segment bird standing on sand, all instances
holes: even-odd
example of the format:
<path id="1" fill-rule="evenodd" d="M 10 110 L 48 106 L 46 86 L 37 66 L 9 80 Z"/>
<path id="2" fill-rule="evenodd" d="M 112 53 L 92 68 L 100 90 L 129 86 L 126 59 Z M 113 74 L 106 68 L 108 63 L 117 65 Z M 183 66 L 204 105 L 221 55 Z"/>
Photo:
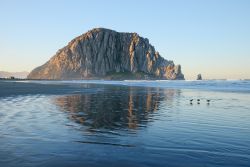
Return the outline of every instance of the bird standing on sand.
<path id="1" fill-rule="evenodd" d="M 194 99 L 190 99 L 190 105 L 194 104 L 193 103 L 192 104 L 193 100 Z"/>
<path id="2" fill-rule="evenodd" d="M 197 99 L 197 104 L 200 104 L 200 99 Z"/>

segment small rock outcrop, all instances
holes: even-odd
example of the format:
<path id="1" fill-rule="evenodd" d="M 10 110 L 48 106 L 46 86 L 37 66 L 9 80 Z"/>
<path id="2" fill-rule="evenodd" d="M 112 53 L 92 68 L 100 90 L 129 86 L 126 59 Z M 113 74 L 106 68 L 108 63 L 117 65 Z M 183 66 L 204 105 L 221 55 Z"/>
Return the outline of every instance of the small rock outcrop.
<path id="1" fill-rule="evenodd" d="M 202 80 L 202 75 L 200 74 L 197 75 L 197 80 Z"/>
<path id="2" fill-rule="evenodd" d="M 28 76 L 28 79 L 102 79 L 100 78 L 109 79 L 131 79 L 129 78 L 138 79 L 170 79 L 168 80 L 184 79 L 184 75 L 182 74 L 180 65 L 176 65 L 171 61 L 166 60 L 162 57 L 160 55 L 150 43 L 148 39 L 140 37 L 137 33 L 120 33 L 112 30 L 101 28 L 96 28 L 72 40 L 68 45 L 61 49 L 47 62 L 43 65 L 34 69 Z"/>

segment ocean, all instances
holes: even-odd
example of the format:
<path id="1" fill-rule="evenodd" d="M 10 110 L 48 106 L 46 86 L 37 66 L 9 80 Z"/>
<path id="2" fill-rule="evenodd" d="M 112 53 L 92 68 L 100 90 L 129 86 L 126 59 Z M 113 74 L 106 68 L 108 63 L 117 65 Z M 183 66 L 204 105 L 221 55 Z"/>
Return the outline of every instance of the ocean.
<path id="1" fill-rule="evenodd" d="M 250 81 L 242 80 L 174 81 L 125 81 L 79 80 L 77 81 L 0 81 L 0 166 L 6 167 L 13 166 L 37 166 L 41 167 L 54 166 L 132 166 L 169 166 L 173 167 L 200 166 L 250 166 Z"/>

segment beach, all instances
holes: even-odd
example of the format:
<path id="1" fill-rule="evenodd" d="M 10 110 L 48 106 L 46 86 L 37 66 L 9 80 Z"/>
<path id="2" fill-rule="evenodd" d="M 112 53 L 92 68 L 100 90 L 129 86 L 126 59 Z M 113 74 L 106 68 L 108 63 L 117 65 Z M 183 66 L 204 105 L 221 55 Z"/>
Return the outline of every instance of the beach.
<path id="1" fill-rule="evenodd" d="M 248 166 L 250 162 L 250 81 L 170 81 L 82 81 L 0 81 L 0 166 L 179 166 Z"/>

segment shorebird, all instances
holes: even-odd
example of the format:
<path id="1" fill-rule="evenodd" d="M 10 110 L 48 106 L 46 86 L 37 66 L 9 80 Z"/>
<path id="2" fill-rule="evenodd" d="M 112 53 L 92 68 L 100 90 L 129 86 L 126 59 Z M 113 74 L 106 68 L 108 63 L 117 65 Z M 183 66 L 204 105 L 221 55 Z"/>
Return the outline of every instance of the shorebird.
<path id="1" fill-rule="evenodd" d="M 197 104 L 200 104 L 200 99 L 197 99 Z"/>
<path id="2" fill-rule="evenodd" d="M 193 103 L 192 104 L 193 100 L 194 99 L 190 99 L 190 105 L 194 104 Z"/>
<path id="3" fill-rule="evenodd" d="M 195 99 L 190 99 L 189 102 L 190 100 L 190 105 L 193 105 L 193 100 Z"/>
<path id="4" fill-rule="evenodd" d="M 210 100 L 208 99 L 206 100 L 209 105 L 210 101 Z"/>

